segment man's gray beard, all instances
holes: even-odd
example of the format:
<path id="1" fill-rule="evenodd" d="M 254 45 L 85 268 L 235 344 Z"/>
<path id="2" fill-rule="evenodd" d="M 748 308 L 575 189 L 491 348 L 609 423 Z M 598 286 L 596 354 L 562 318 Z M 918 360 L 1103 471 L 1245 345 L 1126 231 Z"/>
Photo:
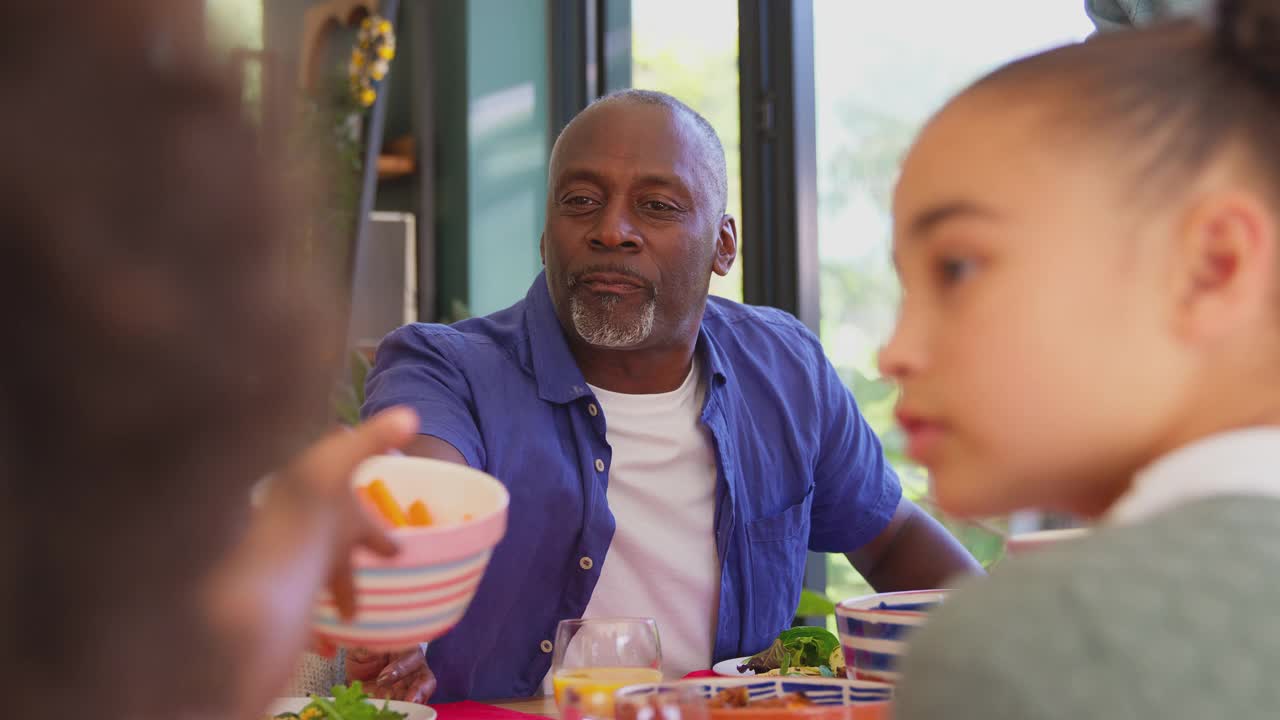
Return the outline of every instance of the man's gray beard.
<path id="1" fill-rule="evenodd" d="M 656 312 L 656 299 L 650 298 L 645 301 L 638 318 L 628 323 L 615 316 L 615 310 L 621 300 L 619 296 L 605 295 L 594 299 L 590 304 L 584 303 L 577 293 L 571 293 L 569 300 L 570 315 L 575 328 L 580 336 L 590 345 L 605 348 L 623 348 L 636 346 L 648 339 L 654 328 Z"/>

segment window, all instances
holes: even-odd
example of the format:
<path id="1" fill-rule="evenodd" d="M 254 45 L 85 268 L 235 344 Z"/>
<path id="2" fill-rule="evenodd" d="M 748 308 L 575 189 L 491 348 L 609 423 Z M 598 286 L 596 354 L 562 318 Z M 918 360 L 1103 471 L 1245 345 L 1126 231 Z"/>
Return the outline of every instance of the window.
<path id="1" fill-rule="evenodd" d="M 741 220 L 741 194 L 738 62 L 738 0 L 632 0 L 632 85 L 636 88 L 662 91 L 680 99 L 708 119 L 720 137 L 725 149 L 728 174 L 728 213 Z M 739 301 L 743 298 L 741 251 L 744 240 L 739 232 L 740 256 L 733 269 L 726 277 L 713 276 L 711 287 L 713 294 Z"/>
<path id="2" fill-rule="evenodd" d="M 263 75 L 262 53 L 264 49 L 264 23 L 263 0 L 206 0 L 205 9 L 208 40 L 214 51 L 236 65 L 243 78 L 243 102 L 250 113 L 256 116 L 260 113 Z"/>
<path id="3" fill-rule="evenodd" d="M 923 0 L 907 4 L 814 0 L 814 28 L 819 217 L 819 252 L 821 260 L 821 335 L 826 351 L 886 446 L 887 453 L 902 476 L 907 496 L 920 500 L 926 489 L 923 473 L 902 457 L 903 440 L 893 424 L 892 408 L 896 398 L 892 385 L 881 380 L 876 369 L 876 353 L 892 330 L 899 293 L 891 261 L 890 198 L 901 158 L 921 125 L 955 92 L 1001 64 L 1027 54 L 1084 38 L 1093 29 L 1078 0 L 992 0 L 982 3 L 957 3 L 952 0 Z M 828 565 L 828 595 L 838 600 L 870 591 L 843 557 L 833 556 Z M 1000 537 L 979 527 L 951 523 L 949 527 L 981 561 L 990 563 L 1002 552 Z"/>

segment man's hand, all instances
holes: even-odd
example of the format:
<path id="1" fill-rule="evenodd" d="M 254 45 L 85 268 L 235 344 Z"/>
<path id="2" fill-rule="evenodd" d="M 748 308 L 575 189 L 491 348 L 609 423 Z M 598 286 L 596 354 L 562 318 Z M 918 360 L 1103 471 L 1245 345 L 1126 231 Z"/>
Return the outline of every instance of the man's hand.
<path id="1" fill-rule="evenodd" d="M 436 689 L 436 678 L 426 663 L 425 654 L 421 648 L 416 647 L 398 654 L 374 653 L 361 649 L 348 650 L 345 661 L 345 668 L 347 681 L 360 680 L 366 692 L 373 697 L 423 704 L 427 702 Z"/>

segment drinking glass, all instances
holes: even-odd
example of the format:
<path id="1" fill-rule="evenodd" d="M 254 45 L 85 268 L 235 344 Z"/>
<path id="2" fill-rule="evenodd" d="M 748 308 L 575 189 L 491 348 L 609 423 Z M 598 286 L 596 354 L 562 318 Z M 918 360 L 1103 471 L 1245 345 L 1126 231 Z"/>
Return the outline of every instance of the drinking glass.
<path id="1" fill-rule="evenodd" d="M 710 714 L 708 701 L 697 685 L 674 683 L 659 686 L 650 692 L 631 694 L 621 697 L 615 697 L 615 720 L 709 720 Z"/>
<path id="2" fill-rule="evenodd" d="M 613 695 L 620 688 L 631 685 L 661 682 L 661 647 L 656 622 L 650 618 L 594 618 L 561 621 L 557 629 L 551 673 L 557 705 L 567 717 L 569 710 L 581 713 L 584 717 L 610 719 L 614 718 Z"/>

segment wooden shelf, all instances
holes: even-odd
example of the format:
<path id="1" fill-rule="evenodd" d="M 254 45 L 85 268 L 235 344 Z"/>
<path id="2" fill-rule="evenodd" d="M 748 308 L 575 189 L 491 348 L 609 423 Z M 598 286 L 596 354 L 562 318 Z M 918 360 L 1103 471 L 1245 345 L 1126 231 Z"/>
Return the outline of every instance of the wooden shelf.
<path id="1" fill-rule="evenodd" d="M 412 175 L 416 170 L 416 165 L 413 158 L 396 155 L 383 154 L 378 157 L 377 164 L 378 180 L 385 180 L 398 179 Z"/>
<path id="2" fill-rule="evenodd" d="M 415 142 L 412 136 L 406 135 L 386 143 L 377 161 L 378 180 L 391 180 L 410 176 L 416 172 L 416 151 Z"/>

